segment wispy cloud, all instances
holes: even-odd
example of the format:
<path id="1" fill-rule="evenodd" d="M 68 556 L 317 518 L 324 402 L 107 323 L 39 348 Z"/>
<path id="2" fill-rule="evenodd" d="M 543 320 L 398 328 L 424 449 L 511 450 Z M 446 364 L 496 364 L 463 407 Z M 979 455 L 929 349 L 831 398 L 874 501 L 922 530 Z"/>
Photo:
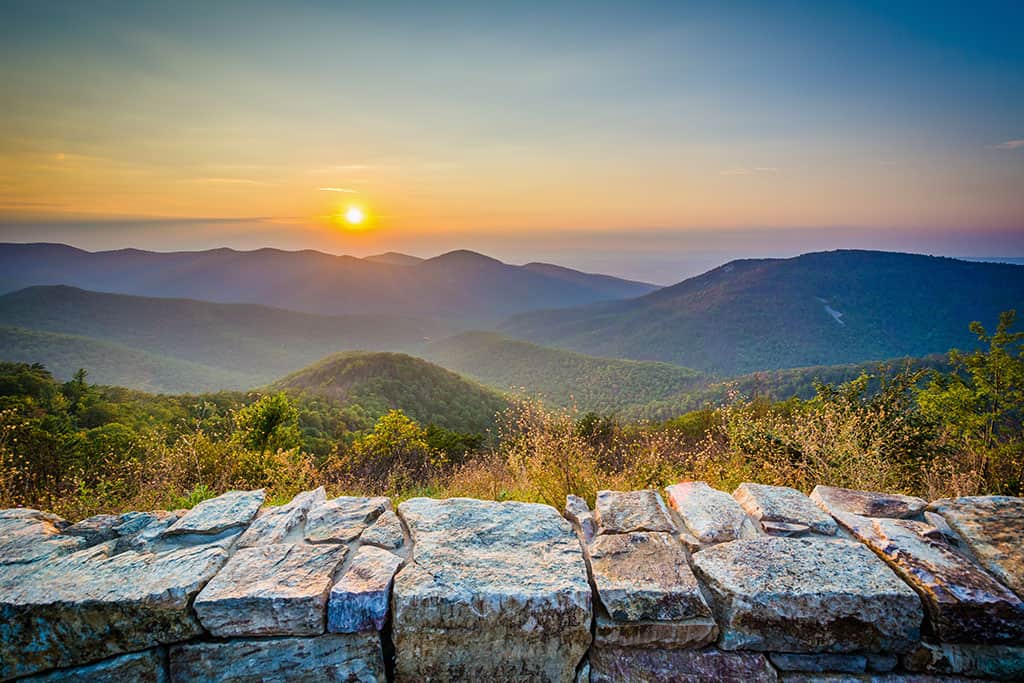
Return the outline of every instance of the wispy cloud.
<path id="1" fill-rule="evenodd" d="M 353 189 L 340 187 L 321 187 L 317 190 L 321 191 L 344 193 L 357 193 L 357 191 Z"/>
<path id="2" fill-rule="evenodd" d="M 756 174 L 774 174 L 779 172 L 779 167 L 757 167 L 751 168 L 741 167 L 737 167 L 719 171 L 719 175 L 734 176 L 742 176 Z"/>
<path id="3" fill-rule="evenodd" d="M 1003 142 L 999 144 L 994 145 L 995 149 L 1009 150 L 1013 150 L 1020 149 L 1024 148 L 1024 139 L 1017 139 Z"/>
<path id="4" fill-rule="evenodd" d="M 327 174 L 360 171 L 364 171 L 373 168 L 373 166 L 366 164 L 342 164 L 340 165 L 333 165 L 310 169 L 309 173 L 316 174 Z"/>
<path id="5" fill-rule="evenodd" d="M 204 177 L 189 180 L 192 182 L 215 184 L 238 185 L 269 186 L 274 186 L 273 183 L 242 178 L 218 177 Z"/>

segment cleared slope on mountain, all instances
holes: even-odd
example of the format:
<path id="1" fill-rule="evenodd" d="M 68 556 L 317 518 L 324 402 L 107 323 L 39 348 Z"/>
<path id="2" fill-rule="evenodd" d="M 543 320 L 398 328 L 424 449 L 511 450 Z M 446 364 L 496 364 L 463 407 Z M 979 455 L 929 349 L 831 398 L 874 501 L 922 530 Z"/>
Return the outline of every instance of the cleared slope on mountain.
<path id="1" fill-rule="evenodd" d="M 474 378 L 487 385 L 500 390 L 518 392 L 540 397 L 550 404 L 562 407 L 575 406 L 584 411 L 613 412 L 635 404 L 643 404 L 672 396 L 701 382 L 700 374 L 688 368 L 662 363 L 600 358 L 538 345 L 488 332 L 471 331 L 429 343 L 418 352 L 424 357 L 445 367 Z"/>
<path id="2" fill-rule="evenodd" d="M 508 401 L 499 394 L 451 371 L 421 359 L 399 353 L 345 352 L 333 355 L 273 383 L 269 388 L 323 397 L 336 401 L 357 404 L 372 414 L 381 414 L 391 409 L 400 409 L 415 420 L 461 431 L 481 432 L 493 426 L 496 413 L 507 407 Z"/>
<path id="3" fill-rule="evenodd" d="M 845 363 L 946 352 L 951 347 L 974 348 L 978 339 L 967 330 L 970 322 L 977 319 L 993 327 L 1001 310 L 1024 307 L 1024 267 L 895 253 L 862 251 L 838 251 L 807 254 L 791 259 L 737 260 L 697 277 L 633 300 L 524 314 L 507 320 L 499 328 L 508 335 L 595 355 L 670 362 L 726 376 L 768 369 Z"/>
<path id="4" fill-rule="evenodd" d="M 0 360 L 27 363 L 43 363 L 58 379 L 67 380 L 80 368 L 87 368 L 90 381 L 98 384 L 122 386 L 141 391 L 156 393 L 195 393 L 228 389 L 244 389 L 251 386 L 248 375 L 147 352 L 117 344 L 81 336 L 45 332 L 0 326 Z"/>
<path id="5" fill-rule="evenodd" d="M 99 291 L 158 297 L 180 297 L 227 303 L 254 303 L 319 314 L 378 314 L 437 318 L 464 323 L 492 323 L 513 314 L 542 307 L 571 306 L 605 300 L 639 296 L 655 289 L 652 285 L 570 271 L 553 274 L 521 266 L 513 266 L 473 252 L 457 251 L 426 260 L 396 259 L 394 255 L 365 259 L 332 255 L 310 250 L 293 252 L 270 249 L 243 252 L 227 249 L 192 252 L 158 253 L 129 249 L 93 253 L 58 244 L 0 244 L 0 293 L 30 286 L 63 284 Z"/>
<path id="6" fill-rule="evenodd" d="M 402 350 L 453 331 L 449 325 L 431 320 L 369 316 L 319 316 L 254 305 L 218 304 L 182 299 L 166 299 L 97 293 L 65 286 L 29 288 L 0 297 L 0 325 L 85 336 L 168 357 L 207 365 L 252 378 L 245 387 L 267 383 L 329 354 L 348 349 Z M 133 386 L 140 382 L 123 382 Z"/>

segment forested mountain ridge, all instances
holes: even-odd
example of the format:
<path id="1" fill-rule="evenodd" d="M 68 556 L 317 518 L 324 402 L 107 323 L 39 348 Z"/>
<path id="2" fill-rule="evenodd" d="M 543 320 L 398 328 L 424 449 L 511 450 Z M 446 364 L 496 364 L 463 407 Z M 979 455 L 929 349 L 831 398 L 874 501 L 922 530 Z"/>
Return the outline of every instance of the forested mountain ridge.
<path id="1" fill-rule="evenodd" d="M 321 316 L 250 304 L 219 304 L 193 300 L 143 297 L 93 292 L 66 286 L 33 287 L 0 296 L 0 325 L 58 334 L 82 336 L 178 360 L 217 368 L 249 381 L 240 385 L 235 382 L 219 388 L 248 388 L 272 381 L 332 353 L 348 349 L 406 350 L 434 337 L 451 334 L 453 327 L 433 320 L 379 316 Z M 44 345 L 32 361 L 46 362 L 60 373 L 61 365 Z M 169 390 L 170 386 L 155 387 L 120 379 L 116 382 L 142 388 Z M 191 387 L 191 391 L 212 390 L 209 384 Z M 101 374 L 97 379 L 110 383 L 117 378 Z M 77 367 L 92 365 L 84 362 Z"/>
<path id="2" fill-rule="evenodd" d="M 417 353 L 437 364 L 473 378 L 497 390 L 519 393 L 540 398 L 550 405 L 558 407 L 575 407 L 582 411 L 615 412 L 627 407 L 667 398 L 692 388 L 705 381 L 700 373 L 683 367 L 662 363 L 601 358 L 542 346 L 490 332 L 471 331 L 425 343 Z"/>
<path id="3" fill-rule="evenodd" d="M 418 422 L 438 424 L 450 429 L 468 432 L 482 432 L 492 427 L 497 413 L 508 407 L 508 401 L 500 394 L 446 369 L 422 359 L 399 353 L 365 352 L 343 352 L 330 356 L 270 384 L 270 389 L 320 397 L 345 404 L 357 404 L 376 416 L 392 409 L 400 409 Z"/>
<path id="4" fill-rule="evenodd" d="M 951 347 L 974 348 L 978 341 L 967 328 L 975 319 L 992 326 L 1002 310 L 1024 308 L 1024 267 L 899 253 L 843 250 L 805 254 L 796 258 L 739 260 L 636 299 L 517 315 L 498 326 L 503 333 L 538 343 L 600 356 L 665 361 L 725 376 L 780 368 L 851 363 L 945 352 Z"/>
<path id="5" fill-rule="evenodd" d="M 159 253 L 130 249 L 92 253 L 59 244 L 7 244 L 0 244 L 0 293 L 37 285 L 69 285 L 97 291 L 156 297 L 188 298 L 223 303 L 252 303 L 323 315 L 364 314 L 437 318 L 461 324 L 490 324 L 519 312 L 550 306 L 569 306 L 644 295 L 657 288 L 652 285 L 553 267 L 540 268 L 510 265 L 471 251 L 461 250 L 422 260 L 403 255 L 385 254 L 363 259 L 308 250 L 291 252 L 268 248 L 242 252 L 225 248 L 204 251 Z"/>

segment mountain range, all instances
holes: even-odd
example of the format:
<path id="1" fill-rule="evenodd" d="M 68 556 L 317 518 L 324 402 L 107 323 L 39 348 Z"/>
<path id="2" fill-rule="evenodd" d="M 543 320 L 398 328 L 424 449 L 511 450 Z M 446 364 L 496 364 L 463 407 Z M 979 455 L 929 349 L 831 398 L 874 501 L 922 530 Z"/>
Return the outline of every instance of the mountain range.
<path id="1" fill-rule="evenodd" d="M 470 252 L 453 252 L 438 259 L 451 262 L 449 289 L 468 290 L 485 282 L 487 291 L 469 295 L 471 312 L 459 311 L 459 301 L 446 301 L 449 316 L 433 317 L 410 305 L 423 291 L 412 292 L 400 307 L 379 306 L 374 314 L 323 315 L 254 303 L 218 303 L 221 291 L 200 292 L 205 300 L 97 292 L 63 284 L 29 287 L 0 295 L 0 359 L 44 363 L 65 380 L 79 367 L 87 367 L 94 381 L 159 392 L 200 392 L 265 386 L 339 352 L 401 352 L 423 358 L 498 392 L 529 394 L 557 406 L 626 414 L 670 414 L 675 407 L 723 397 L 723 379 L 739 376 L 738 385 L 756 392 L 761 385 L 806 393 L 815 378 L 843 379 L 886 359 L 928 356 L 978 344 L 967 325 L 976 319 L 993 328 L 1000 310 L 1024 308 L 1024 266 L 882 252 L 838 251 L 807 254 L 789 259 L 738 260 L 663 290 L 541 263 L 513 267 Z M 390 253 L 359 259 L 304 252 L 226 252 L 233 266 L 221 260 L 223 250 L 169 255 L 127 251 L 95 254 L 52 245 L 0 245 L 0 260 L 11 265 L 20 246 L 23 260 L 14 271 L 0 270 L 0 282 L 9 287 L 27 277 L 107 283 L 128 290 L 154 288 L 167 273 L 165 258 L 187 260 L 189 276 L 174 286 L 200 290 L 194 281 L 249 282 L 249 258 L 259 255 L 273 272 L 287 271 L 299 256 L 343 264 L 355 262 L 396 272 L 417 271 L 437 260 Z M 496 272 L 523 284 L 542 276 L 545 289 L 566 288 L 570 295 L 537 298 L 510 284 L 506 290 L 488 279 Z M 544 308 L 573 298 L 583 288 L 598 300 L 631 292 L 630 297 L 563 308 Z M 488 299 L 522 311 L 497 323 L 495 310 L 485 316 L 478 307 Z M 110 265 L 116 276 L 82 262 L 95 257 Z M 139 263 L 151 257 L 163 265 L 148 273 Z M 381 357 L 368 366 L 382 370 L 394 365 Z M 63 254 L 71 275 L 63 276 L 57 256 Z M 427 374 L 437 366 L 406 364 Z M 274 289 L 249 292 L 256 300 Z M 343 278 L 357 271 L 342 266 Z"/>
<path id="2" fill-rule="evenodd" d="M 562 307 L 637 296 L 656 290 L 655 286 L 538 263 L 515 266 L 463 249 L 425 260 L 393 252 L 363 259 L 311 251 L 284 251 L 273 249 L 238 251 L 224 248 L 205 251 L 161 253 L 129 249 L 93 253 L 59 244 L 7 244 L 0 244 L 0 294 L 31 286 L 63 284 L 96 291 L 155 297 L 189 298 L 222 303 L 252 303 L 323 315 L 383 315 L 434 318 L 465 325 L 492 324 L 513 314 L 542 307 Z"/>
<path id="3" fill-rule="evenodd" d="M 994 328 L 1000 311 L 1024 308 L 1024 266 L 977 262 L 902 253 L 843 250 L 805 254 L 794 258 L 738 260 L 671 286 L 634 299 L 516 315 L 499 326 L 500 331 L 511 336 L 592 355 L 669 362 L 724 376 L 779 368 L 850 363 L 945 352 L 953 347 L 973 348 L 978 340 L 967 328 L 975 320 Z"/>

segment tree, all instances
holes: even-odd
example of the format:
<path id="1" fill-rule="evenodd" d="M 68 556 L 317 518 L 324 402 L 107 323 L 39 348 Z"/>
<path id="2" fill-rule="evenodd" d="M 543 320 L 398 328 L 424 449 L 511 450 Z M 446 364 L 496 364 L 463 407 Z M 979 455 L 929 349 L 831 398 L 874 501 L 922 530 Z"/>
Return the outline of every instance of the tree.
<path id="1" fill-rule="evenodd" d="M 400 490 L 425 483 L 430 477 L 449 462 L 444 453 L 430 445 L 427 431 L 399 410 L 392 410 L 378 420 L 373 431 L 354 443 L 344 458 L 344 467 L 350 475 L 360 479 L 365 484 L 390 490 Z"/>
<path id="2" fill-rule="evenodd" d="M 1016 320 L 1016 311 L 1011 310 L 1001 313 L 995 333 L 990 335 L 980 322 L 972 322 L 970 328 L 987 348 L 968 353 L 953 349 L 949 355 L 952 372 L 948 374 L 934 374 L 931 382 L 917 397 L 923 412 L 944 424 L 948 436 L 968 452 L 980 456 L 983 462 L 984 475 L 991 488 L 1011 493 L 1020 492 L 1024 458 L 1021 453 L 1024 442 L 1024 332 L 1011 330 Z"/>
<path id="3" fill-rule="evenodd" d="M 236 416 L 237 434 L 245 447 L 258 452 L 261 456 L 269 450 L 287 449 L 298 446 L 302 439 L 297 425 L 298 411 L 283 391 L 276 394 L 263 396 L 257 401 L 239 410 Z"/>

